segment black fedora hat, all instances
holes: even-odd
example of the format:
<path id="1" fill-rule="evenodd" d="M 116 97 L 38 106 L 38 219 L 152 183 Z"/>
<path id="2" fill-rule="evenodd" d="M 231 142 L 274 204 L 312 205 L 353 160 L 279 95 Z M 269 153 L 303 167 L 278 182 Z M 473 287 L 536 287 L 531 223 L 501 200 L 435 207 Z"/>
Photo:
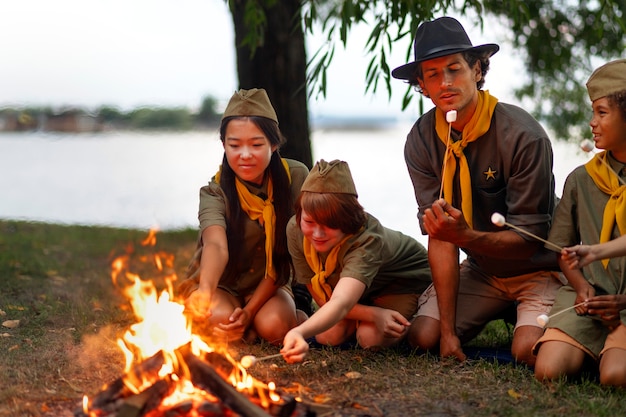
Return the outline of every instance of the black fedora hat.
<path id="1" fill-rule="evenodd" d="M 486 44 L 477 46 L 473 46 L 466 32 L 460 22 L 451 17 L 443 17 L 420 24 L 416 32 L 414 47 L 415 61 L 396 68 L 392 71 L 393 78 L 409 80 L 415 77 L 416 68 L 419 63 L 423 61 L 470 50 L 474 51 L 478 54 L 486 54 L 490 57 L 499 50 L 498 44 Z"/>

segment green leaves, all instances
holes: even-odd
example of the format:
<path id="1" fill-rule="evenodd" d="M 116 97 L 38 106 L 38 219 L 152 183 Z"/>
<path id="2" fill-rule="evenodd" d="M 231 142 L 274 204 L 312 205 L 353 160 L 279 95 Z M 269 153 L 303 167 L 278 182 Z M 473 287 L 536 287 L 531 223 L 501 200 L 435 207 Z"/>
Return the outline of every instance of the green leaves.
<path id="1" fill-rule="evenodd" d="M 387 58 L 398 40 L 410 37 L 411 41 L 406 54 L 408 63 L 412 55 L 412 37 L 421 22 L 445 14 L 460 16 L 478 16 L 481 24 L 490 19 L 502 20 L 510 30 L 511 44 L 504 47 L 521 52 L 527 77 L 525 82 L 515 93 L 520 100 L 525 99 L 532 104 L 528 110 L 555 132 L 557 138 L 573 137 L 577 141 L 587 128 L 589 109 L 584 84 L 594 68 L 607 61 L 621 56 L 626 46 L 624 35 L 626 31 L 626 2 L 619 0 L 564 2 L 557 0 L 468 0 L 456 3 L 450 0 L 363 0 L 357 1 L 338 0 L 334 1 L 303 1 L 303 25 L 306 32 L 312 34 L 320 28 L 328 41 L 309 60 L 307 77 L 309 96 L 326 95 L 326 73 L 332 62 L 335 44 L 339 40 L 344 47 L 355 24 L 364 23 L 371 28 L 364 51 L 371 57 L 365 70 L 366 93 L 376 93 L 381 78 L 391 99 L 391 76 Z M 415 96 L 408 88 L 402 100 L 402 108 L 406 109 Z M 511 76 L 524 76 L 521 72 Z"/>

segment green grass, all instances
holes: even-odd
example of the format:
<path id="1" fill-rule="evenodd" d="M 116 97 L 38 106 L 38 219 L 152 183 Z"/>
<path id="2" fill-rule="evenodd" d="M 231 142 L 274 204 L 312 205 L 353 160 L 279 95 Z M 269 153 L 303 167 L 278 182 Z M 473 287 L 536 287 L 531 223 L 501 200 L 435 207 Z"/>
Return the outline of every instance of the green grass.
<path id="1" fill-rule="evenodd" d="M 0 221 L 0 321 L 20 320 L 18 328 L 0 328 L 0 416 L 65 416 L 79 404 L 83 394 L 95 394 L 102 385 L 122 375 L 124 359 L 115 342 L 134 320 L 126 300 L 111 281 L 110 265 L 115 256 L 132 253 L 136 259 L 158 251 L 174 254 L 175 260 L 168 271 L 182 277 L 195 247 L 196 230 L 158 232 L 156 248 L 147 248 L 139 245 L 149 231 L 6 221 Z M 626 415 L 626 394 L 624 390 L 602 387 L 595 380 L 561 381 L 547 385 L 537 382 L 529 369 L 490 360 L 472 360 L 462 363 L 419 354 L 404 348 L 374 352 L 358 349 L 313 348 L 302 364 L 288 365 L 281 359 L 257 363 L 250 371 L 259 380 L 277 382 L 278 388 L 315 405 L 319 416 L 609 416 Z M 472 344 L 479 346 L 507 347 L 511 330 L 503 321 L 497 321 L 488 326 Z M 277 353 L 277 348 L 266 344 L 232 346 L 236 355 Z M 162 283 L 162 275 L 149 264 L 133 264 L 143 277 Z"/>

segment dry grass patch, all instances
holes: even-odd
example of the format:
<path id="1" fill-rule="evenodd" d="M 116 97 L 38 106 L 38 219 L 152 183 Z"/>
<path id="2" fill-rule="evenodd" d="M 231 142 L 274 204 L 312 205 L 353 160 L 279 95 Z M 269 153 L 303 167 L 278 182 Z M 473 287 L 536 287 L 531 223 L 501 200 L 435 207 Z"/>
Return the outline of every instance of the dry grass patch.
<path id="1" fill-rule="evenodd" d="M 0 395 L 0 416 L 70 417 L 84 394 L 95 394 L 100 387 L 121 375 L 124 360 L 115 342 L 134 320 L 127 302 L 113 286 L 110 277 L 110 264 L 114 256 L 131 251 L 142 254 L 137 244 L 146 236 L 147 231 L 0 221 L 0 321 L 19 320 L 18 327 L 0 329 L 0 374 L 3 380 Z M 438 416 L 609 416 L 626 415 L 626 391 L 602 387 L 592 378 L 546 385 L 537 383 L 529 369 L 487 359 L 468 361 L 462 364 L 428 355 L 420 355 L 405 347 L 375 352 L 354 348 L 343 349 L 319 347 L 312 349 L 303 364 L 288 365 L 281 358 L 257 363 L 249 371 L 259 380 L 276 382 L 279 388 L 314 405 L 318 416 Z M 158 233 L 156 248 L 175 255 L 174 271 L 181 277 L 195 247 L 196 231 L 187 230 Z M 482 333 L 474 344 L 491 347 L 506 346 L 510 338 L 510 328 L 502 322 L 495 322 Z M 278 348 L 265 344 L 231 345 L 232 354 L 238 357 L 248 354 L 259 356 L 276 353 Z"/>

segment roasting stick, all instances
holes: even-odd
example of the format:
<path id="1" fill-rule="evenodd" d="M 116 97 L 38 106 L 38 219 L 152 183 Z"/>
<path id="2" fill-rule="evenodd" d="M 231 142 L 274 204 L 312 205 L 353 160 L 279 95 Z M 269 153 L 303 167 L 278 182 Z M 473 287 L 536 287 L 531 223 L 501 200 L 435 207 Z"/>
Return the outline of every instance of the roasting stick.
<path id="1" fill-rule="evenodd" d="M 278 354 L 274 354 L 261 357 L 257 357 L 253 355 L 247 355 L 242 357 L 240 361 L 241 365 L 245 368 L 249 368 L 259 361 L 271 359 L 276 358 L 282 356 L 282 355 L 283 354 L 279 353 Z"/>
<path id="2" fill-rule="evenodd" d="M 545 314 L 539 315 L 537 318 L 537 323 L 543 327 L 544 327 L 549 323 L 550 319 L 565 312 L 575 308 L 583 305 L 586 304 L 586 301 L 579 303 L 566 308 L 560 311 L 549 316 Z"/>
<path id="3" fill-rule="evenodd" d="M 448 131 L 446 145 L 446 152 L 444 155 L 444 159 L 442 168 L 440 193 L 438 198 L 441 199 L 443 194 L 443 184 L 445 175 L 447 156 L 450 140 L 451 132 L 451 128 L 452 122 L 456 121 L 457 115 L 457 110 L 451 110 L 446 113 L 446 120 L 448 123 Z"/>
<path id="4" fill-rule="evenodd" d="M 505 225 L 516 230 L 542 242 L 551 247 L 551 250 L 555 251 L 560 253 L 563 248 L 538 236 L 519 227 L 509 223 L 505 221 L 505 217 L 500 213 L 494 212 L 491 217 L 491 222 L 497 226 L 502 227 Z"/>
<path id="5" fill-rule="evenodd" d="M 586 139 L 581 142 L 580 146 L 582 150 L 593 155 L 597 155 L 596 154 L 592 152 L 595 147 L 594 143 L 590 140 Z M 611 172 L 615 174 L 619 181 L 621 185 L 626 185 L 626 181 L 619 176 L 617 172 L 612 168 L 608 162 L 601 158 L 598 158 Z"/>

